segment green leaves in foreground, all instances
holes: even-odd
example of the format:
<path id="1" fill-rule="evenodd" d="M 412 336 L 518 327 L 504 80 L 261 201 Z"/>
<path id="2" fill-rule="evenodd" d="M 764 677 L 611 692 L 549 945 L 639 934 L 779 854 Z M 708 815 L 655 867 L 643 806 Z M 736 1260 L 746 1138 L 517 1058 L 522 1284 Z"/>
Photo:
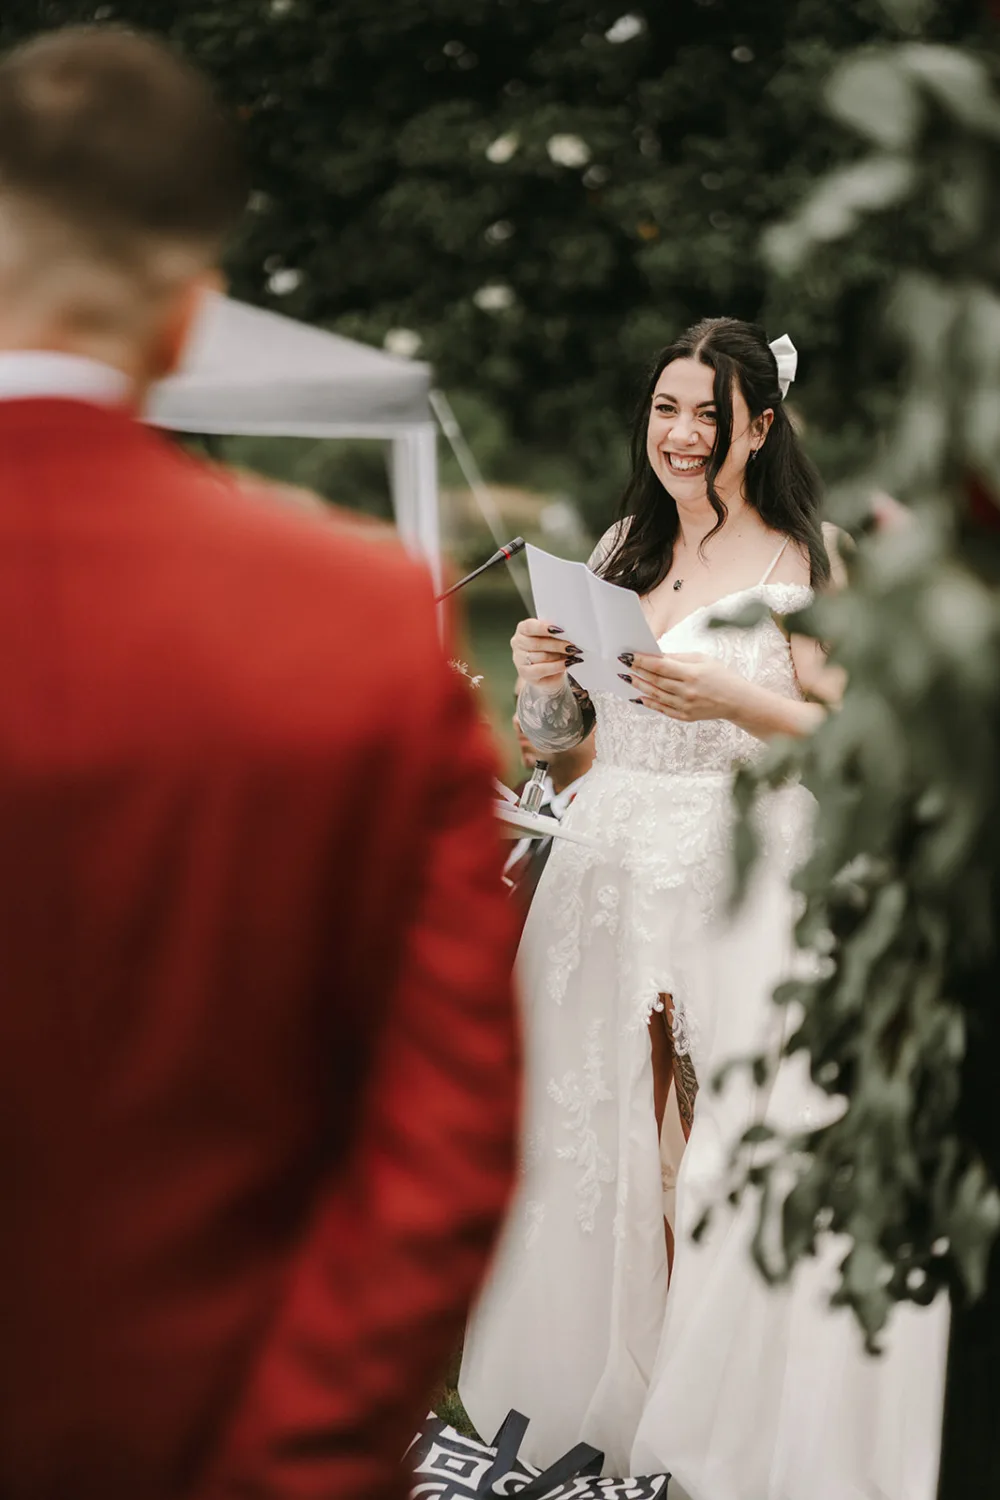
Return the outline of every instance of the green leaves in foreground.
<path id="1" fill-rule="evenodd" d="M 957 1117 L 966 1047 L 978 1024 L 966 1001 L 969 977 L 989 963 L 995 951 L 991 920 L 1000 829 L 996 783 L 1000 752 L 1000 618 L 990 591 L 945 554 L 944 540 L 928 524 L 864 545 L 854 563 L 851 589 L 795 624 L 833 641 L 851 680 L 842 707 L 809 742 L 775 748 L 761 766 L 743 772 L 736 792 L 745 811 L 761 791 L 797 774 L 817 796 L 815 850 L 795 881 L 804 899 L 797 940 L 812 956 L 812 974 L 781 987 L 774 998 L 791 1010 L 790 1053 L 804 1049 L 813 1081 L 834 1100 L 832 1123 L 804 1137 L 755 1132 L 746 1141 L 738 1185 L 761 1187 L 761 1221 L 754 1253 L 767 1276 L 781 1280 L 827 1229 L 850 1237 L 838 1299 L 852 1306 L 873 1340 L 895 1300 L 927 1301 L 942 1285 L 957 1280 L 971 1296 L 982 1290 L 987 1254 L 1000 1222 L 1000 1201 L 971 1141 L 962 1139 Z M 752 819 L 744 817 L 741 848 L 745 878 L 754 855 Z"/>
<path id="2" fill-rule="evenodd" d="M 946 1284 L 974 1298 L 984 1287 L 988 1254 L 1000 1224 L 1000 1196 L 983 1163 L 994 1133 L 989 1069 L 969 1069 L 995 1027 L 1000 970 L 994 920 L 1000 908 L 1000 600 L 996 584 L 998 512 L 991 526 L 991 496 L 1000 497 L 1000 294 L 994 183 L 1000 170 L 1000 103 L 989 70 L 972 52 L 909 42 L 860 51 L 840 65 L 828 87 L 828 105 L 870 146 L 870 154 L 821 180 L 794 219 L 771 231 L 769 253 L 786 270 L 803 270 L 879 222 L 887 230 L 904 207 L 920 232 L 904 246 L 896 236 L 883 329 L 898 351 L 899 401 L 877 468 L 842 496 L 844 519 L 863 513 L 857 497 L 880 483 L 918 513 L 912 525 L 861 543 L 851 560 L 847 591 L 820 600 L 793 626 L 828 643 L 849 676 L 845 700 L 810 741 L 776 746 L 738 781 L 738 861 L 745 886 L 755 858 L 753 804 L 766 788 L 800 776 L 819 805 L 813 852 L 796 879 L 803 903 L 797 936 L 806 972 L 774 997 L 789 1010 L 789 1052 L 803 1054 L 812 1079 L 830 1098 L 830 1122 L 804 1136 L 759 1129 L 743 1142 L 732 1191 L 757 1193 L 759 1220 L 754 1252 L 766 1276 L 782 1280 L 827 1230 L 842 1235 L 845 1248 L 836 1300 L 853 1308 L 873 1346 L 895 1301 L 927 1302 Z M 973 489 L 983 497 L 986 515 L 975 530 L 966 509 Z M 912 30 L 923 7 L 899 2 L 897 23 Z"/>

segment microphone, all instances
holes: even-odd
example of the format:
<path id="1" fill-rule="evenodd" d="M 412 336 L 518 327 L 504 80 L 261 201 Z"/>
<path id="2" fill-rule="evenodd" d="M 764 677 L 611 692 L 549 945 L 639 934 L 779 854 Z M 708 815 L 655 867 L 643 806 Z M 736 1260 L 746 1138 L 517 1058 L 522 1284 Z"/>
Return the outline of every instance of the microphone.
<path id="1" fill-rule="evenodd" d="M 526 544 L 523 538 L 516 537 L 498 550 L 484 563 L 435 598 L 435 603 L 439 603 L 465 586 L 486 571 L 502 561 L 508 561 L 523 550 Z"/>

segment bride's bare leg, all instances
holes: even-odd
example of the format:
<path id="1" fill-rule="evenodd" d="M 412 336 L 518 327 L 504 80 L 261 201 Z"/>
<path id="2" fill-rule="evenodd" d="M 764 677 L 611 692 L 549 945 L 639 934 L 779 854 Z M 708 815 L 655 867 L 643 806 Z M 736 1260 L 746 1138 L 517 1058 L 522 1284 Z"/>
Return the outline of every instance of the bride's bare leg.
<path id="1" fill-rule="evenodd" d="M 653 1076 L 654 1106 L 658 1141 L 661 1136 L 670 1090 L 674 1080 L 675 1063 L 671 1035 L 666 1023 L 668 996 L 660 996 L 665 1006 L 664 1010 L 651 1012 L 649 1028 Z M 672 1270 L 674 1250 L 674 1239 L 670 1223 L 664 1217 L 664 1222 L 668 1267 L 668 1277 Z"/>
<path id="2" fill-rule="evenodd" d="M 698 1083 L 690 1057 L 685 1053 L 679 1055 L 674 1042 L 674 1008 L 672 995 L 664 993 L 659 996 L 664 1009 L 653 1013 L 650 1019 L 650 1034 L 654 1081 L 654 1100 L 658 1137 L 662 1141 L 666 1111 L 670 1109 L 675 1128 L 678 1123 L 685 1143 L 691 1132 Z M 672 1227 L 665 1215 L 664 1221 L 668 1263 L 668 1275 L 672 1273 L 675 1246 Z"/>
<path id="3" fill-rule="evenodd" d="M 674 1057 L 670 1033 L 664 1023 L 665 1011 L 654 1011 L 650 1016 L 649 1027 L 653 1075 L 654 1107 L 658 1136 L 662 1129 L 668 1097 L 674 1074 Z"/>

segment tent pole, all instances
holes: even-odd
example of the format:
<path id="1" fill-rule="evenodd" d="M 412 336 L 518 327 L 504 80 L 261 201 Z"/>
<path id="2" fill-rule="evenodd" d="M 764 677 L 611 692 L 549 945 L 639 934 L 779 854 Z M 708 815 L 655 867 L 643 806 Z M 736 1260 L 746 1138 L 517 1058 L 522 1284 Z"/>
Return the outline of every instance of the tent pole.
<path id="1" fill-rule="evenodd" d="M 410 427 L 392 440 L 392 488 L 396 522 L 402 540 L 409 550 L 422 556 L 428 564 L 436 590 L 442 587 L 442 565 L 437 466 L 436 429 L 432 423 Z"/>
<path id="2" fill-rule="evenodd" d="M 505 532 L 504 522 L 457 420 L 446 394 L 442 390 L 434 389 L 429 392 L 429 402 L 469 489 L 473 496 L 498 548 L 505 546 L 510 537 Z M 522 559 L 507 562 L 507 570 L 529 615 L 533 612 L 533 604 Z"/>

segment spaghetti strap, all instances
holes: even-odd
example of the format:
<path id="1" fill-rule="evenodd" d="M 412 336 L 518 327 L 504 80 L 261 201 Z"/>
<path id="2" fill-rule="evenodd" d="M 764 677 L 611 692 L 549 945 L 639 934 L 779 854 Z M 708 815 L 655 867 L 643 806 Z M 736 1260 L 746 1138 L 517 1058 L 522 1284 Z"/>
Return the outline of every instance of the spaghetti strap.
<path id="1" fill-rule="evenodd" d="M 760 580 L 758 587 L 766 583 L 787 547 L 790 538 L 786 537 Z"/>

